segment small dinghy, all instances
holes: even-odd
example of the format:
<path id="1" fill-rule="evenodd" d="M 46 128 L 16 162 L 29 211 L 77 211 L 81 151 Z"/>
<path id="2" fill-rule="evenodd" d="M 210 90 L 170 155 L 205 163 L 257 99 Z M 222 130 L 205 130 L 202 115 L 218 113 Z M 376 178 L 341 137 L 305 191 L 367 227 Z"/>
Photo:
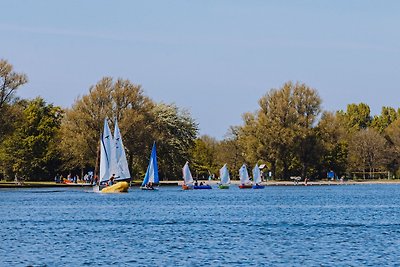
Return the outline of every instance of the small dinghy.
<path id="1" fill-rule="evenodd" d="M 212 187 L 210 185 L 206 184 L 202 185 L 197 185 L 196 187 L 196 185 L 192 188 L 195 189 L 212 189 Z"/>
<path id="2" fill-rule="evenodd" d="M 189 190 L 193 189 L 193 178 L 189 167 L 189 163 L 187 161 L 182 169 L 183 177 L 183 181 L 182 190 Z"/>
<path id="3" fill-rule="evenodd" d="M 140 189 L 144 190 L 148 190 L 152 191 L 157 190 L 159 189 L 153 186 L 159 183 L 158 168 L 156 150 L 156 144 L 154 141 L 148 167 L 143 181 L 141 186 Z"/>
<path id="4" fill-rule="evenodd" d="M 239 186 L 240 189 L 251 189 L 252 187 L 248 173 L 247 168 L 245 164 L 243 164 L 241 168 L 239 170 L 240 185 Z"/>
<path id="5" fill-rule="evenodd" d="M 253 189 L 263 189 L 266 187 L 263 185 L 261 185 L 262 180 L 261 177 L 261 173 L 258 164 L 256 164 L 252 171 L 253 173 Z"/>
<path id="6" fill-rule="evenodd" d="M 227 167 L 227 164 L 223 164 L 225 165 L 220 169 L 220 183 L 218 187 L 220 189 L 229 189 L 230 179 L 229 171 Z"/>

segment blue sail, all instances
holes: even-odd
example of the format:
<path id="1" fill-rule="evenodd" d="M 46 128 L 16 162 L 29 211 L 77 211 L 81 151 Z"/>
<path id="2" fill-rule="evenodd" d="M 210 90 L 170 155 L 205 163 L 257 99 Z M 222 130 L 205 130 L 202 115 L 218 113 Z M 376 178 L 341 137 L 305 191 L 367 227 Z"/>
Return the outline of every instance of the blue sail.
<path id="1" fill-rule="evenodd" d="M 158 184 L 159 183 L 158 170 L 157 158 L 156 151 L 156 145 L 154 141 L 153 145 L 149 163 L 145 176 L 143 181 L 142 186 L 144 186 L 150 182 L 154 184 Z"/>

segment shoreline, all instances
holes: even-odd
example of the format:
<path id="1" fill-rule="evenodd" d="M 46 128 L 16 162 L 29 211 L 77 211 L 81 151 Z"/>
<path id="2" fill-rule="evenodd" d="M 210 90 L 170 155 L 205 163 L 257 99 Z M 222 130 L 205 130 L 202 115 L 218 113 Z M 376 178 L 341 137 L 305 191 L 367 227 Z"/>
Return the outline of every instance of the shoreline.
<path id="1" fill-rule="evenodd" d="M 328 181 L 326 180 L 310 181 L 305 184 L 303 180 L 297 183 L 290 181 L 271 181 L 263 182 L 262 185 L 269 186 L 328 186 L 337 185 L 335 186 L 344 185 L 362 185 L 385 184 L 400 184 L 400 179 L 396 180 L 383 180 L 348 180 L 343 182 L 339 181 Z M 0 182 L 0 188 L 35 188 L 58 187 L 92 187 L 92 185 L 88 184 L 79 183 L 75 184 L 63 184 L 52 182 L 26 182 L 22 184 L 18 184 L 14 182 Z M 183 181 L 171 180 L 173 181 L 160 181 L 160 186 L 181 186 L 183 183 Z M 220 181 L 197 180 L 200 182 L 206 183 L 212 185 L 217 185 Z M 139 187 L 141 183 L 138 181 L 134 181 L 131 186 L 134 187 Z M 241 183 L 236 180 L 231 181 L 231 185 L 237 186 Z"/>

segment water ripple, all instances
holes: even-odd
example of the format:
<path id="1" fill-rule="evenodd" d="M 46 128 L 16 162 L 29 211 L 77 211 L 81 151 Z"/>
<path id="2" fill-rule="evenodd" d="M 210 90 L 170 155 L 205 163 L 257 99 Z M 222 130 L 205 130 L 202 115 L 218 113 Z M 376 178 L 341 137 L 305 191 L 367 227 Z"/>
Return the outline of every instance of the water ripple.
<path id="1" fill-rule="evenodd" d="M 243 191 L 235 189 L 183 192 L 178 187 L 164 188 L 152 193 L 134 190 L 127 194 L 117 195 L 103 195 L 87 193 L 83 189 L 41 190 L 0 190 L 0 224 L 1 230 L 0 265 L 5 266 L 172 266 L 372 266 L 384 265 L 396 266 L 399 257 L 400 229 L 398 219 L 400 215 L 399 186 L 395 185 L 387 186 L 323 187 L 275 187 L 257 191 Z"/>

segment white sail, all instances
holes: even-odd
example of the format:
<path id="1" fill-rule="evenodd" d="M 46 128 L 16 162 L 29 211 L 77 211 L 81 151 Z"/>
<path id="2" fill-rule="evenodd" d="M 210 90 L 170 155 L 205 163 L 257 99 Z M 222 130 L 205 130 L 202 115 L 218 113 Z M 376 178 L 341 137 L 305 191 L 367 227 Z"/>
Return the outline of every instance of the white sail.
<path id="1" fill-rule="evenodd" d="M 258 164 L 256 164 L 252 171 L 253 173 L 253 183 L 256 184 L 260 184 L 262 182 L 261 177 L 261 172 L 259 168 Z"/>
<path id="2" fill-rule="evenodd" d="M 112 154 L 112 138 L 110 129 L 108 125 L 107 119 L 104 120 L 104 125 L 103 132 L 101 136 L 100 145 L 100 174 L 99 181 L 100 183 L 108 180 L 111 176 Z"/>
<path id="3" fill-rule="evenodd" d="M 229 172 L 227 166 L 227 164 L 223 164 L 225 165 L 219 170 L 220 174 L 220 180 L 222 185 L 226 185 L 230 183 L 230 177 Z"/>
<path id="4" fill-rule="evenodd" d="M 239 170 L 239 176 L 241 184 L 246 184 L 250 183 L 249 175 L 247 169 L 246 165 L 244 163 L 241 168 Z"/>
<path id="5" fill-rule="evenodd" d="M 183 176 L 184 184 L 188 185 L 192 185 L 193 183 L 193 179 L 192 175 L 190 171 L 188 162 L 187 161 L 182 170 L 183 173 Z"/>
<path id="6" fill-rule="evenodd" d="M 154 183 L 155 178 L 155 174 L 153 158 L 150 158 L 149 164 L 148 167 L 148 182 Z"/>
<path id="7" fill-rule="evenodd" d="M 114 139 L 114 145 L 115 143 L 114 150 L 115 160 L 113 163 L 113 168 L 112 168 L 115 173 L 116 177 L 116 180 L 128 179 L 131 178 L 126 157 L 125 149 L 123 145 L 122 138 L 120 133 L 120 129 L 119 129 L 117 120 L 115 120 Z"/>

